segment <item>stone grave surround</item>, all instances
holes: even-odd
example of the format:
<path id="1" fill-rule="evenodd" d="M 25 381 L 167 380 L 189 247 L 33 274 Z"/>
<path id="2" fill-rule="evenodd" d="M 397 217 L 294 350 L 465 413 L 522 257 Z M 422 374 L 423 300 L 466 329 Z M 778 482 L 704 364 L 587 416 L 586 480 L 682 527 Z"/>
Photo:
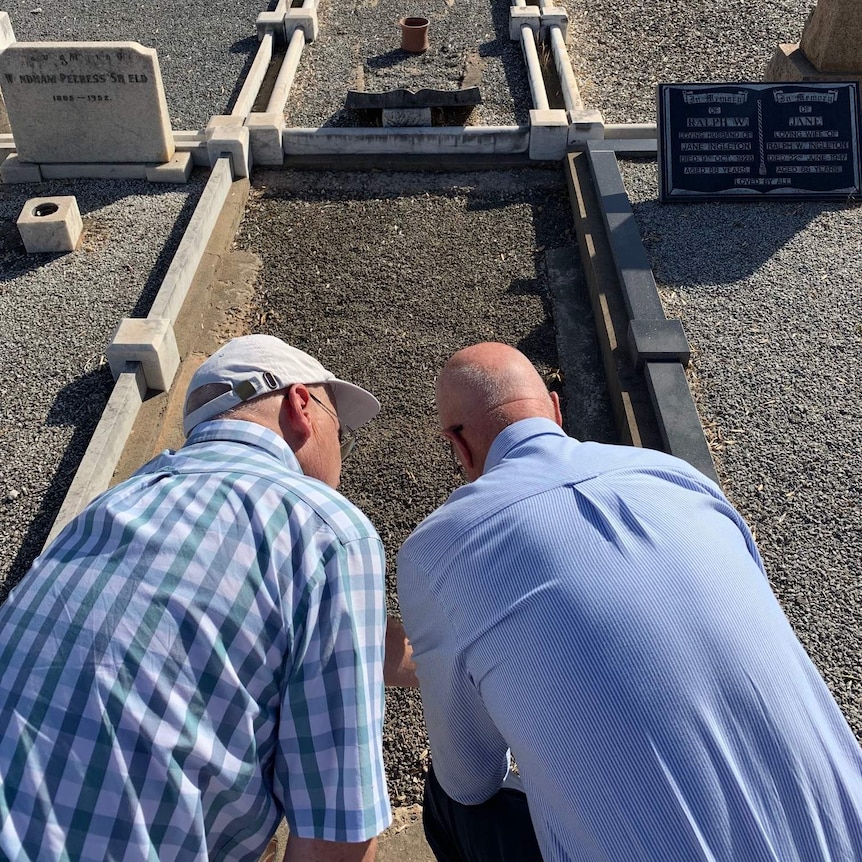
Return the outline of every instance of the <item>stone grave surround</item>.
<path id="1" fill-rule="evenodd" d="M 133 178 L 182 182 L 187 179 L 192 166 L 188 152 L 175 156 L 175 148 L 156 51 L 134 42 L 54 42 L 24 43 L 11 40 L 0 51 L 0 84 L 16 149 L 0 169 L 4 182 L 20 182 L 72 177 Z"/>
<path id="2" fill-rule="evenodd" d="M 799 44 L 779 44 L 763 76 L 765 81 L 859 81 L 862 94 L 862 11 L 859 0 L 819 0 L 806 22 Z"/>

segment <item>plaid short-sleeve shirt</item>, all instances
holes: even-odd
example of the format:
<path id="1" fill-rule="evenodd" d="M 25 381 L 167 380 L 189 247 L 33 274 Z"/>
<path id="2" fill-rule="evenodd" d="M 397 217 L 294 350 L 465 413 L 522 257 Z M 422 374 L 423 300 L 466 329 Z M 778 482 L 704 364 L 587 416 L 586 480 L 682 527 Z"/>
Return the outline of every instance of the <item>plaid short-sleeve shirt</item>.
<path id="1" fill-rule="evenodd" d="M 179 452 L 162 454 L 124 483 L 101 495 L 61 533 L 0 609 L 0 858 L 11 860 L 253 860 L 259 855 L 283 813 L 296 836 L 339 841 L 365 841 L 389 825 L 390 813 L 382 762 L 384 599 L 384 556 L 380 539 L 367 519 L 337 492 L 302 473 L 292 452 L 276 434 L 246 421 L 202 423 Z"/>

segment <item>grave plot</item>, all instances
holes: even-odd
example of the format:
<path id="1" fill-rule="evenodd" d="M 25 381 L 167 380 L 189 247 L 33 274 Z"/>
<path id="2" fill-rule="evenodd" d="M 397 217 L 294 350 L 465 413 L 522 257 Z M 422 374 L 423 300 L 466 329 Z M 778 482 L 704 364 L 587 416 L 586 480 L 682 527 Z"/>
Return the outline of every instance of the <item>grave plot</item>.
<path id="1" fill-rule="evenodd" d="M 254 302 L 259 327 L 319 356 L 338 373 L 372 390 L 382 402 L 382 414 L 361 433 L 359 444 L 344 468 L 341 490 L 367 513 L 380 533 L 387 550 L 389 610 L 396 614 L 394 554 L 407 535 L 457 484 L 448 449 L 438 435 L 432 404 L 436 372 L 456 349 L 480 340 L 500 340 L 518 346 L 536 363 L 552 387 L 560 389 L 552 287 L 545 258 L 554 251 L 576 252 L 567 196 L 557 168 L 500 173 L 444 174 L 365 174 L 269 172 L 259 174 L 238 238 L 240 249 L 261 256 L 262 266 Z M 427 746 L 418 695 L 412 691 L 388 691 L 386 754 L 393 804 L 421 803 L 422 773 L 427 764 Z M 616 438 L 591 324 L 582 335 L 579 401 L 566 405 L 583 437 L 608 440 Z M 573 319 L 590 321 L 587 294 L 567 284 L 574 297 Z"/>
<path id="2" fill-rule="evenodd" d="M 455 90 L 465 86 L 479 86 L 483 102 L 472 111 L 463 112 L 454 119 L 476 125 L 526 125 L 530 105 L 529 88 L 519 45 L 509 39 L 509 4 L 455 0 L 430 4 L 421 11 L 428 22 L 428 50 L 420 54 L 409 53 L 401 48 L 402 37 L 398 21 L 413 11 L 395 0 L 361 0 L 355 3 L 324 2 L 319 6 L 319 36 L 306 48 L 296 74 L 295 91 L 285 111 L 287 126 L 307 127 L 372 125 L 367 115 L 344 108 L 348 90 L 375 94 L 404 88 L 414 91 L 425 89 Z M 442 111 L 435 115 L 438 122 L 447 122 Z"/>
<path id="3" fill-rule="evenodd" d="M 784 607 L 855 728 L 862 734 L 857 645 L 862 635 L 859 594 L 859 411 L 851 395 L 858 390 L 859 208 L 839 204 L 691 205 L 665 209 L 656 204 L 655 162 L 622 165 L 638 225 L 664 302 L 642 319 L 679 318 L 693 345 L 693 365 L 677 375 L 696 395 L 719 476 L 759 537 L 774 586 Z M 363 435 L 362 444 L 345 471 L 344 491 L 369 513 L 392 554 L 406 534 L 453 487 L 446 454 L 433 435 L 432 377 L 448 354 L 468 341 L 497 337 L 523 348 L 552 380 L 556 374 L 560 319 L 550 298 L 554 252 L 568 251 L 577 261 L 560 173 L 534 168 L 521 174 L 509 172 L 444 179 L 374 173 L 251 175 L 256 188 L 239 241 L 244 254 L 260 256 L 264 264 L 251 327 L 290 339 L 378 392 L 385 412 Z M 333 3 L 321 4 L 317 38 L 306 47 L 283 118 L 289 127 L 351 126 L 342 104 L 348 90 L 436 87 L 447 90 L 478 79 L 484 101 L 470 121 L 523 125 L 531 104 L 520 50 L 500 26 L 509 6 L 447 0 L 428 12 L 429 49 L 414 56 L 401 50 L 397 21 L 406 11 L 384 1 Z M 603 111 L 610 122 L 652 120 L 656 82 L 759 79 L 776 43 L 798 40 L 810 3 L 754 4 L 688 2 L 671 7 L 602 0 L 568 10 L 575 20 L 569 52 L 575 59 L 586 105 Z M 392 693 L 386 751 L 396 805 L 418 799 L 425 753 L 418 702 L 412 693 Z M 209 142 L 215 150 L 230 144 L 235 176 L 243 167 L 243 121 L 252 109 L 253 95 Z M 607 406 L 594 409 L 578 436 L 608 439 Z M 579 405 L 601 402 L 602 374 L 581 386 Z M 37 350 L 41 363 L 14 378 L 20 388 L 51 361 L 50 341 Z M 9 459 L 15 479 L 33 457 L 25 445 Z M 16 415 L 3 404 L 4 438 L 17 440 Z M 23 548 L 18 521 L 0 529 L 12 548 Z M 270 153 L 282 165 L 282 129 L 273 124 L 275 144 Z M 578 354 L 587 369 L 597 349 L 582 347 Z M 387 154 L 377 151 L 368 166 L 387 167 Z M 653 332 L 647 325 L 629 338 L 649 342 Z M 583 290 L 579 321 L 591 318 Z M 563 154 L 566 131 L 547 159 Z M 30 339 L 32 319 L 17 322 Z M 345 150 L 330 154 L 335 166 Z"/>

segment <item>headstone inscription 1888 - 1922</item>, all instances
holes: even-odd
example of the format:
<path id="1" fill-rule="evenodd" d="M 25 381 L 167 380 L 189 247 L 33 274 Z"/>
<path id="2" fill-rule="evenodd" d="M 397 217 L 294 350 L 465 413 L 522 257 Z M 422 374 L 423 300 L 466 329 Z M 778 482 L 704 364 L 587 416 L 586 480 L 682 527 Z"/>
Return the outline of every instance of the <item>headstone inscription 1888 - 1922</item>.
<path id="1" fill-rule="evenodd" d="M 32 43 L 13 42 L 0 53 L 0 84 L 19 161 L 34 163 L 165 163 L 173 157 L 174 145 L 160 71 L 155 50 L 133 42 L 54 42 Z"/>
<path id="2" fill-rule="evenodd" d="M 745 200 L 813 198 L 838 199 L 860 194 L 860 125 L 857 83 L 822 83 L 660 84 L 658 88 L 658 152 L 660 200 L 664 202 L 720 199 Z"/>

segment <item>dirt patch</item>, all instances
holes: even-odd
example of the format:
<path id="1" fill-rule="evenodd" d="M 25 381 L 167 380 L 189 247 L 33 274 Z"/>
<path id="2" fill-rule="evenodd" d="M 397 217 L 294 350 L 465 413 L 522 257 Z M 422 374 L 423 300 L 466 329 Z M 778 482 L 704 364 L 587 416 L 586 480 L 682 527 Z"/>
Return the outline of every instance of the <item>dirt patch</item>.
<path id="1" fill-rule="evenodd" d="M 263 264 L 255 298 L 258 329 L 277 335 L 318 357 L 335 372 L 372 390 L 383 403 L 382 413 L 361 435 L 358 448 L 344 467 L 341 490 L 371 517 L 387 548 L 388 610 L 397 615 L 395 552 L 419 521 L 445 500 L 456 484 L 449 453 L 438 434 L 433 408 L 434 381 L 440 367 L 456 349 L 483 340 L 500 340 L 521 348 L 554 386 L 559 386 L 559 366 L 544 254 L 548 248 L 575 247 L 568 201 L 560 168 L 461 174 L 268 172 L 257 174 L 237 246 L 260 257 Z M 393 806 L 419 803 L 429 754 L 418 692 L 391 689 L 387 694 L 385 755 Z M 601 376 L 597 365 L 582 372 Z"/>

